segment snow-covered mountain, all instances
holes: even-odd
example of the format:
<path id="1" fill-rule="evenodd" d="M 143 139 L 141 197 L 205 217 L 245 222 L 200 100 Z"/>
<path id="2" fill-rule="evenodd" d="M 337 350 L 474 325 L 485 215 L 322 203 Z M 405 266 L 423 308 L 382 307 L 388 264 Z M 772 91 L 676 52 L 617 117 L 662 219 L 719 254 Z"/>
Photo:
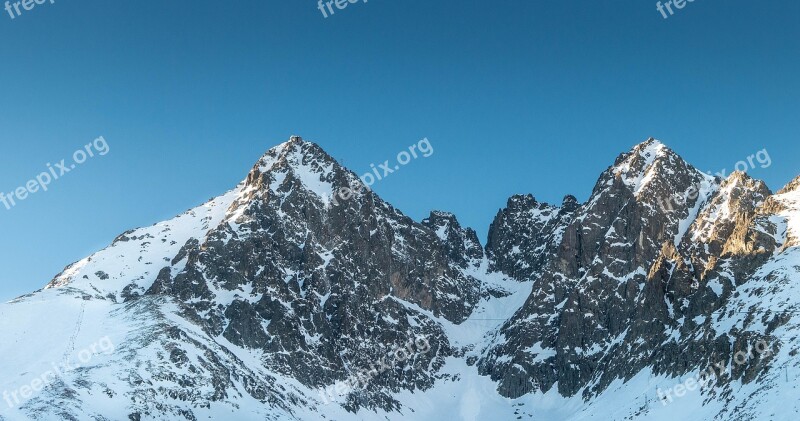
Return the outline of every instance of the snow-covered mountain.
<path id="1" fill-rule="evenodd" d="M 513 196 L 492 222 L 486 246 L 451 213 L 436 211 L 419 223 L 384 201 L 314 143 L 295 137 L 269 150 L 234 189 L 168 221 L 123 233 L 106 248 L 66 268 L 43 289 L 0 306 L 0 388 L 4 389 L 0 420 L 144 420 L 148 419 L 329 420 L 530 419 L 534 420 L 625 419 L 796 419 L 800 406 L 793 391 L 800 385 L 797 336 L 800 266 L 800 177 L 774 195 L 763 183 L 737 171 L 724 180 L 701 173 L 657 140 L 649 139 L 621 156 L 602 174 L 585 204 L 568 195 L 560 206 L 540 203 L 531 195 Z"/>

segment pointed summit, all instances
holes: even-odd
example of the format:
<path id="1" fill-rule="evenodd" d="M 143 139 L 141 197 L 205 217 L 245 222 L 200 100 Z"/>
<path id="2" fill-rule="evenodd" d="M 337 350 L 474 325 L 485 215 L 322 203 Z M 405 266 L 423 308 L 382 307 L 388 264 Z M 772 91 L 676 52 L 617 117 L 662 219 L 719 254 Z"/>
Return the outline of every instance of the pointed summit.
<path id="1" fill-rule="evenodd" d="M 627 153 L 620 155 L 617 159 L 612 169 L 614 176 L 620 178 L 625 185 L 629 186 L 636 196 L 653 178 L 657 174 L 659 167 L 672 166 L 677 163 L 685 164 L 681 158 L 659 141 L 652 138 L 636 145 Z"/>
<path id="2" fill-rule="evenodd" d="M 289 140 L 268 150 L 256 163 L 245 181 L 246 185 L 264 191 L 270 191 L 273 195 L 278 191 L 287 193 L 292 191 L 292 187 L 298 187 L 312 193 L 323 202 L 328 202 L 333 198 L 338 189 L 361 184 L 357 176 L 339 164 L 334 158 L 329 155 L 317 144 L 306 140 L 299 136 L 293 135 Z"/>
<path id="3" fill-rule="evenodd" d="M 788 183 L 775 194 L 782 194 L 789 193 L 795 191 L 797 191 L 800 187 L 800 176 L 798 176 Z"/>
<path id="4" fill-rule="evenodd" d="M 471 228 L 462 227 L 457 218 L 453 213 L 441 211 L 433 210 L 428 218 L 423 219 L 421 223 L 432 230 L 443 244 L 447 254 L 450 259 L 461 267 L 466 268 L 470 265 L 477 267 L 480 265 L 481 261 L 484 256 L 483 249 L 478 239 L 476 232 Z"/>
<path id="5" fill-rule="evenodd" d="M 673 194 L 685 192 L 690 183 L 709 185 L 714 184 L 714 177 L 703 173 L 683 160 L 679 155 L 660 141 L 652 137 L 634 146 L 629 152 L 619 155 L 612 166 L 602 174 L 593 192 L 593 196 L 616 183 L 626 187 L 637 198 L 657 194 L 662 200 Z M 674 186 L 677 180 L 682 180 L 687 186 Z"/>
<path id="6" fill-rule="evenodd" d="M 292 135 L 289 140 L 271 148 L 260 158 L 255 167 L 263 172 L 268 171 L 274 166 L 283 163 L 291 165 L 296 165 L 314 159 L 318 159 L 326 161 L 330 163 L 335 163 L 335 160 L 331 157 L 318 145 L 312 142 L 304 140 L 301 136 Z"/>

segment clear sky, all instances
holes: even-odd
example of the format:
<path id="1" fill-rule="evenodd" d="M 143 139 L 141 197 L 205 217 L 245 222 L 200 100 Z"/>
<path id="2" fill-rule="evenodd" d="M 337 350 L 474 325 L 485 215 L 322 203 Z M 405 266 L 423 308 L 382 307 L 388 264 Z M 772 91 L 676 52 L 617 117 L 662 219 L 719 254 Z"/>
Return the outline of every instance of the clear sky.
<path id="1" fill-rule="evenodd" d="M 58 0 L 40 5 L 13 18 L 0 9 L 0 192 L 9 193 L 79 149 L 103 135 L 110 152 L 93 157 L 8 210 L 0 203 L 0 301 L 40 288 L 66 265 L 105 246 L 122 231 L 167 219 L 235 186 L 264 151 L 296 134 L 316 142 L 356 172 L 363 173 L 427 136 L 435 154 L 412 162 L 373 187 L 380 195 L 418 221 L 432 209 L 450 210 L 484 239 L 491 220 L 512 193 L 533 193 L 539 200 L 559 203 L 568 192 L 585 201 L 600 172 L 613 163 L 615 156 L 650 136 L 657 137 L 700 169 L 717 172 L 766 147 L 773 165 L 749 171 L 776 190 L 800 172 L 800 117 L 800 1 L 694 0 L 665 20 L 650 0 L 543 1 L 361 0 L 325 18 L 314 0 L 258 0 L 229 2 L 200 0 L 142 1 Z"/>

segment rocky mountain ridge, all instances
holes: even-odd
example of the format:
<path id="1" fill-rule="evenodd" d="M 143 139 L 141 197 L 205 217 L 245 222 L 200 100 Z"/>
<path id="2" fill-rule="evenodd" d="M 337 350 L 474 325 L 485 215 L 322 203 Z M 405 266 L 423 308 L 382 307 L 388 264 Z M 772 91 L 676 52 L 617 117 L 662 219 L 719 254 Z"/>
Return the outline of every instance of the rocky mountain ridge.
<path id="1" fill-rule="evenodd" d="M 800 196 L 797 179 L 776 194 L 744 173 L 736 172 L 724 179 L 701 173 L 660 142 L 650 138 L 619 157 L 600 177 L 585 204 L 567 195 L 559 207 L 539 202 L 531 195 L 513 195 L 492 222 L 486 246 L 451 213 L 435 211 L 418 223 L 379 197 L 314 143 L 295 137 L 269 150 L 235 189 L 169 221 L 121 234 L 109 247 L 66 268 L 41 291 L 0 306 L 4 354 L 49 349 L 54 352 L 0 365 L 7 390 L 17 391 L 52 361 L 68 360 L 82 345 L 108 333 L 116 350 L 54 380 L 28 399 L 13 399 L 0 410 L 0 419 L 337 419 L 425 419 L 457 413 L 464 419 L 579 419 L 589 414 L 603 414 L 609 419 L 670 418 L 678 406 L 694 408 L 695 419 L 748 419 L 753 416 L 777 417 L 774 406 L 798 382 L 788 372 L 796 369 L 798 296 L 794 282 L 800 269 Z M 673 402 L 655 391 L 673 386 L 681 378 L 723 362 L 732 368 L 691 398 Z M 771 350 L 733 365 L 736 354 L 758 343 L 768 343 Z M 426 351 L 408 349 L 406 358 L 391 358 L 423 337 Z M 25 320 L 32 330 L 49 332 L 46 338 L 33 337 L 14 320 Z M 355 192 L 346 201 L 333 198 L 343 187 Z M 45 307 L 59 317 L 57 324 L 39 315 Z M 797 404 L 781 409 L 796 414 Z"/>

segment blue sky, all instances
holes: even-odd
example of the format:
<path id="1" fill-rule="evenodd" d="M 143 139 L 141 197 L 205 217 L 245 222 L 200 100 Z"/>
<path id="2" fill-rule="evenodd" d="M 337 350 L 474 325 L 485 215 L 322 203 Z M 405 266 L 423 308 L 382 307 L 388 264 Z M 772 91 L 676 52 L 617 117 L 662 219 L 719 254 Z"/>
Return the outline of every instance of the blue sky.
<path id="1" fill-rule="evenodd" d="M 794 157 L 799 155 L 800 2 L 790 1 L 695 0 L 665 20 L 650 0 L 554 1 L 359 1 L 325 19 L 313 0 L 212 2 L 203 0 L 143 1 L 57 1 L 40 5 L 14 18 L 0 13 L 0 192 L 8 193 L 101 135 L 108 142 L 109 154 L 94 157 L 8 211 L 0 204 L 0 301 L 40 288 L 66 265 L 105 246 L 122 231 L 166 219 L 233 187 L 265 150 L 295 134 L 316 142 L 359 174 L 427 136 L 434 148 L 434 156 L 416 160 L 373 187 L 379 194 L 418 221 L 432 209 L 450 210 L 484 238 L 491 220 L 512 193 L 532 193 L 541 201 L 558 202 L 568 192 L 585 201 L 600 172 L 620 153 L 650 136 L 656 136 L 700 169 L 716 172 L 766 147 L 773 165 L 750 171 L 776 189 L 800 173 Z"/>

